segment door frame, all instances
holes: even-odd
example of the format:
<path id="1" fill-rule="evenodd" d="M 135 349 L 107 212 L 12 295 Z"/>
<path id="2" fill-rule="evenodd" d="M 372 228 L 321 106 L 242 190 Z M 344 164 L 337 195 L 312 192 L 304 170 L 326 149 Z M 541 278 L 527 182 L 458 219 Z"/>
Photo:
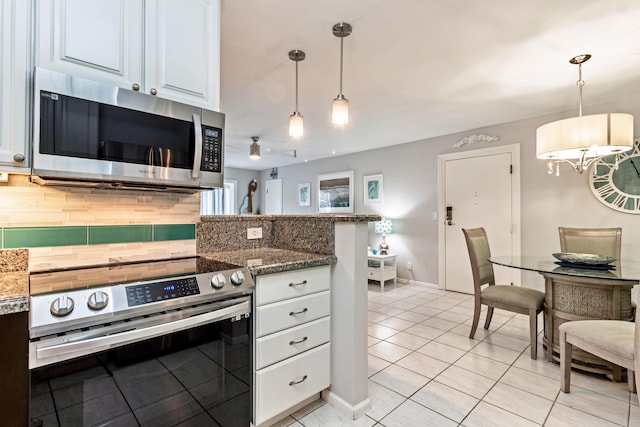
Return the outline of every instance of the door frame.
<path id="1" fill-rule="evenodd" d="M 521 256 L 521 205 L 520 188 L 521 184 L 520 161 L 520 143 L 500 146 L 438 155 L 438 211 L 437 215 L 438 221 L 438 289 L 445 289 L 446 248 L 445 233 L 446 222 L 445 213 L 445 203 L 446 185 L 444 177 L 446 161 L 507 153 L 511 153 L 513 171 L 512 176 L 511 206 L 512 212 L 512 231 L 511 235 L 513 252 L 514 256 Z M 521 282 L 521 271 L 517 269 L 512 269 L 514 284 L 519 286 Z"/>

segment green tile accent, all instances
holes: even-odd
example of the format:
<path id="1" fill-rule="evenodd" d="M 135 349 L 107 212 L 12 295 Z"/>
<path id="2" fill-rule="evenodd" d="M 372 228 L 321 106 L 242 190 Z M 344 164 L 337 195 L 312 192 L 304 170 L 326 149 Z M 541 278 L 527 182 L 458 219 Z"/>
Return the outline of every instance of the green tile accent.
<path id="1" fill-rule="evenodd" d="M 181 240 L 195 239 L 195 224 L 160 224 L 152 226 L 154 231 L 153 238 L 154 241 Z"/>
<path id="2" fill-rule="evenodd" d="M 68 227 L 13 227 L 4 229 L 4 248 L 46 247 L 52 246 L 87 245 L 87 227 L 83 226 L 70 226 Z"/>
<path id="3" fill-rule="evenodd" d="M 152 225 L 122 225 L 118 226 L 89 226 L 89 244 L 129 243 L 130 242 L 148 242 L 152 241 Z"/>

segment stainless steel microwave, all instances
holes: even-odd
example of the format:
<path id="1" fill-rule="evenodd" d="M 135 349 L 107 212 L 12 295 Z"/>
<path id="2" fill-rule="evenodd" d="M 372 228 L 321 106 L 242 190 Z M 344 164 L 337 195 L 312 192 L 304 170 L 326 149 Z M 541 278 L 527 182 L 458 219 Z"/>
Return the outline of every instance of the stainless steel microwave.
<path id="1" fill-rule="evenodd" d="M 41 184 L 75 185 L 117 188 L 138 188 L 179 190 L 193 190 L 219 187 L 223 186 L 224 156 L 224 132 L 225 116 L 221 113 L 176 102 L 102 83 L 36 67 L 34 81 L 32 181 Z"/>

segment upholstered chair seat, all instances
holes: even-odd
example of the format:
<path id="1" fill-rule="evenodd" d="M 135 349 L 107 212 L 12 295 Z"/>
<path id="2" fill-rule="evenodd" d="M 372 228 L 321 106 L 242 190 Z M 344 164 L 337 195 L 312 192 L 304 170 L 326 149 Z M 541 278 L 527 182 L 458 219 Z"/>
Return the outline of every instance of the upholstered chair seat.
<path id="1" fill-rule="evenodd" d="M 530 350 L 531 359 L 537 359 L 537 314 L 544 310 L 545 293 L 536 290 L 517 286 L 496 285 L 495 280 L 493 266 L 489 261 L 491 255 L 486 231 L 482 228 L 463 229 L 470 259 L 474 286 L 474 312 L 471 330 L 469 337 L 474 338 L 479 321 L 482 305 L 487 305 L 487 311 L 484 329 L 489 329 L 494 309 L 496 308 L 527 315 L 529 316 Z"/>
<path id="2" fill-rule="evenodd" d="M 566 322 L 559 326 L 560 340 L 561 390 L 566 393 L 570 393 L 570 383 L 572 348 L 576 346 L 594 355 L 627 369 L 628 385 L 630 391 L 635 391 L 636 385 L 636 348 L 635 336 L 638 319 L 636 313 L 636 322 L 613 320 L 587 320 Z"/>

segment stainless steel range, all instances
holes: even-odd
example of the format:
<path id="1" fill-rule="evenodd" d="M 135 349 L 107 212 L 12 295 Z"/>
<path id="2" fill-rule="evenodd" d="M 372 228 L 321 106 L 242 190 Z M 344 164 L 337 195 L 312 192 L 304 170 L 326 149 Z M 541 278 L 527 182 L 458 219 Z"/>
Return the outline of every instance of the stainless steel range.
<path id="1" fill-rule="evenodd" d="M 136 263 L 125 263 L 94 267 L 31 273 L 30 349 L 29 362 L 32 379 L 31 417 L 41 420 L 51 419 L 51 425 L 75 425 L 82 424 L 112 422 L 124 416 L 133 425 L 154 425 L 162 419 L 164 424 L 172 425 L 198 417 L 210 417 L 221 425 L 248 425 L 250 420 L 251 356 L 252 347 L 251 296 L 254 284 L 248 269 L 199 257 Z M 105 375 L 114 385 L 104 390 L 117 390 L 117 394 L 88 399 L 85 392 L 69 406 L 57 403 L 73 389 L 60 391 L 55 384 L 67 384 L 78 376 L 78 370 L 96 373 L 79 376 L 84 381 L 104 381 Z M 103 409 L 107 403 L 97 404 L 101 397 L 107 402 L 123 402 L 115 408 Z M 164 376 L 171 385 L 168 390 L 154 384 Z M 132 375 L 140 375 L 141 381 L 129 382 Z M 149 374 L 158 366 L 163 368 L 156 374 Z M 236 414 L 231 421 L 227 417 L 232 413 Z M 235 410 L 228 407 L 235 401 Z M 83 383 L 81 390 L 89 386 Z"/>

